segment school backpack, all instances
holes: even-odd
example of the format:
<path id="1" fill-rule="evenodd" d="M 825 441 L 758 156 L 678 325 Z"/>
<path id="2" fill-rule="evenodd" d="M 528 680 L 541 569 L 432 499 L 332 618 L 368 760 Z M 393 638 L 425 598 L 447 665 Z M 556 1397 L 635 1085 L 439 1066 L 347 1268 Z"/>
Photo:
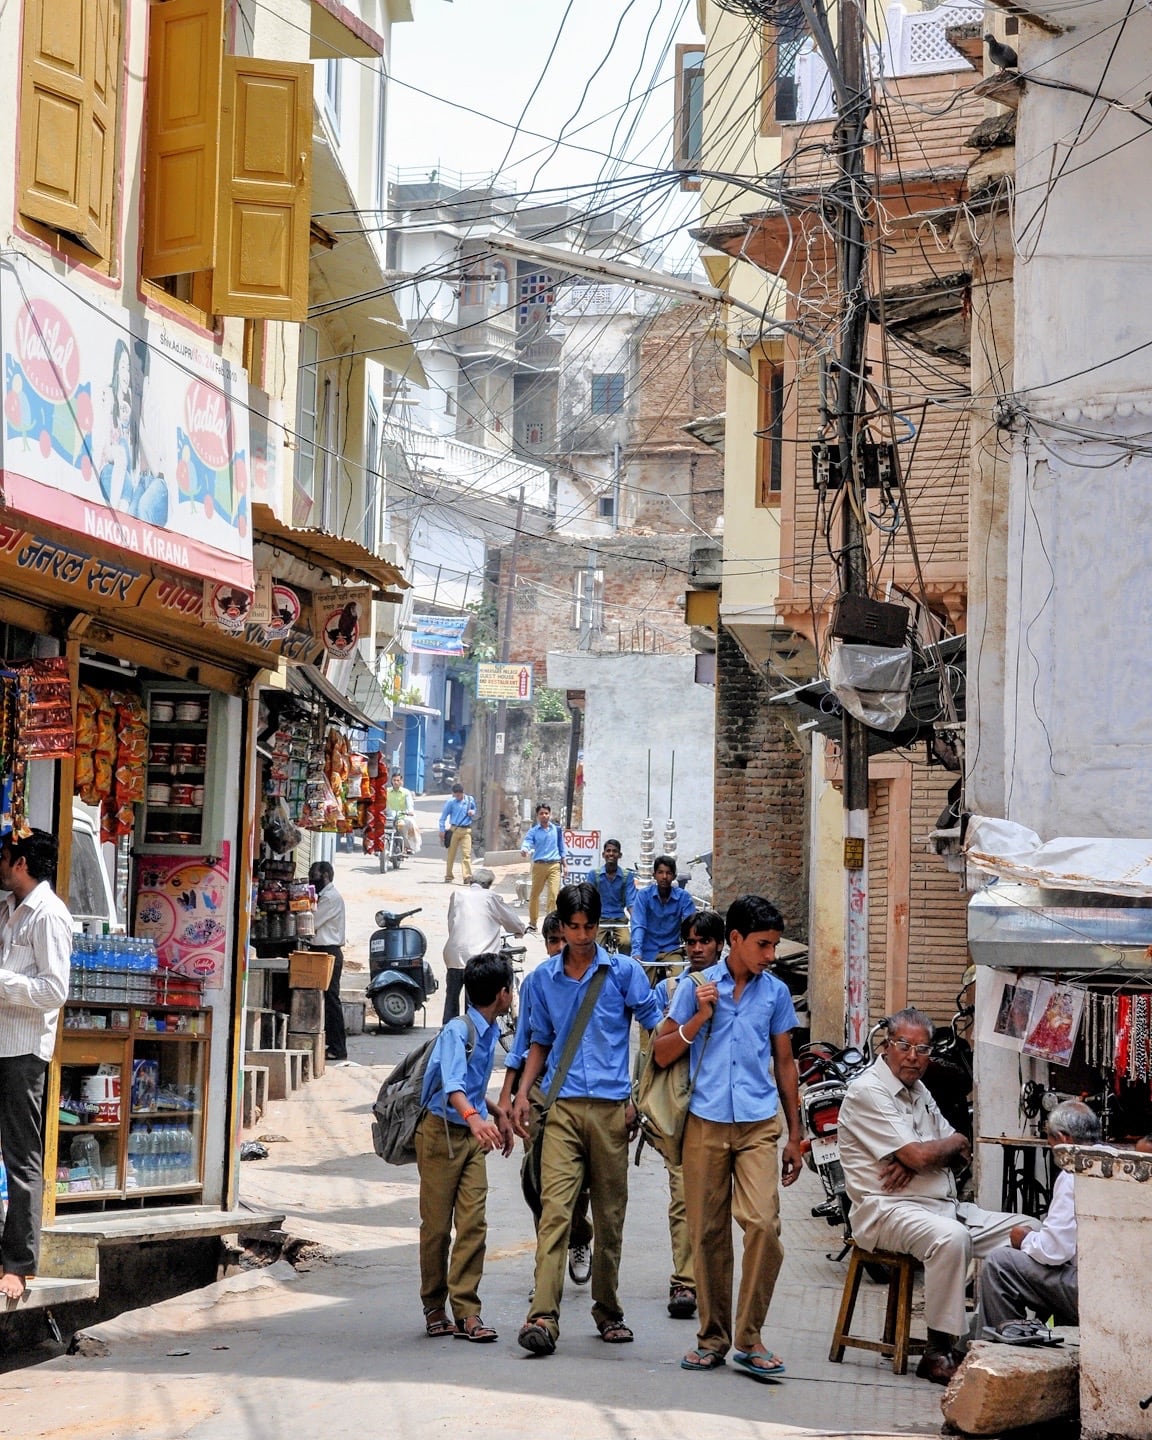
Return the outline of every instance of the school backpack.
<path id="1" fill-rule="evenodd" d="M 416 1164 L 415 1133 L 425 1108 L 421 1101 L 426 1069 L 438 1036 L 408 1053 L 390 1073 L 381 1087 L 373 1107 L 372 1136 L 375 1153 L 391 1165 Z M 470 1060 L 476 1040 L 475 1028 L 470 1018 L 465 1016 L 464 1021 L 468 1028 L 466 1055 Z"/>

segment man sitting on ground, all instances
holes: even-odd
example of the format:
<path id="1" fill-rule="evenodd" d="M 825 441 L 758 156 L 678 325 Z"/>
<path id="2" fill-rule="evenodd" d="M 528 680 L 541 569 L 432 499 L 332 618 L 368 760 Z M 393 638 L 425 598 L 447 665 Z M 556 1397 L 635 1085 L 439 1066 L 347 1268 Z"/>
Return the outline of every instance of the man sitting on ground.
<path id="1" fill-rule="evenodd" d="M 1016 1339 L 1023 1344 L 1045 1338 L 1041 1332 L 1029 1334 L 1028 1311 L 1033 1311 L 1041 1322 L 1052 1316 L 1057 1325 L 1078 1325 L 1078 1283 L 1074 1178 L 1070 1171 L 1058 1170 L 1047 1215 L 1038 1231 L 1022 1225 L 1011 1229 L 1009 1246 L 994 1250 L 983 1263 L 980 1280 L 980 1294 L 985 1338 L 994 1339 Z M 1097 1115 L 1080 1101 L 1066 1101 L 1053 1108 L 1047 1119 L 1048 1144 L 1096 1145 L 1100 1142 L 1101 1128 Z M 1007 1323 L 1015 1327 L 1005 1334 Z"/>
<path id="2" fill-rule="evenodd" d="M 959 1203 L 953 1171 L 970 1159 L 970 1142 L 945 1122 L 922 1079 L 930 1060 L 933 1023 L 925 1012 L 909 1006 L 888 1018 L 886 1048 L 873 1064 L 850 1082 L 839 1116 L 839 1146 L 851 1208 L 852 1235 L 862 1249 L 912 1254 L 925 1266 L 925 1312 L 929 1343 L 915 1373 L 933 1383 L 947 1384 L 956 1368 L 955 1348 L 970 1326 L 965 1309 L 965 1285 L 969 1262 L 1007 1244 L 1014 1226 L 1036 1227 L 1026 1216 L 983 1211 L 971 1203 Z"/>

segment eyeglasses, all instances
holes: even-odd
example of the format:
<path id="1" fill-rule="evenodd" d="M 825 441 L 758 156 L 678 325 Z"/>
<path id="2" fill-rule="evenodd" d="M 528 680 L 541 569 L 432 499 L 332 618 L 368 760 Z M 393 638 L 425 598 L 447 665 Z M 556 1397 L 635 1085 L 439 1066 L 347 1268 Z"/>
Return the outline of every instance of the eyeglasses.
<path id="1" fill-rule="evenodd" d="M 904 1054 L 914 1052 L 917 1057 L 922 1058 L 929 1056 L 932 1049 L 931 1044 L 925 1043 L 915 1044 L 903 1038 L 894 1038 L 889 1041 L 889 1045 L 898 1052 Z"/>

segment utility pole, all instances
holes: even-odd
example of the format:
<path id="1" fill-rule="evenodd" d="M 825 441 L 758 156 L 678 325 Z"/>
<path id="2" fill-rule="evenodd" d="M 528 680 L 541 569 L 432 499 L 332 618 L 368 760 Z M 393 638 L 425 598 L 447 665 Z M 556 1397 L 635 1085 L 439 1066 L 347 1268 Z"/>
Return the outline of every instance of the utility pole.
<path id="1" fill-rule="evenodd" d="M 485 813 L 485 849 L 496 848 L 499 838 L 499 814 L 503 796 L 507 715 L 507 701 L 502 699 L 497 702 L 495 731 L 493 738 L 492 766 Z M 526 488 L 520 486 L 511 552 L 505 583 L 504 605 L 500 628 L 499 658 L 502 663 L 509 662 L 514 606 L 514 594 Z"/>
<path id="2" fill-rule="evenodd" d="M 836 388 L 836 420 L 842 483 L 842 544 L 840 560 L 841 593 L 848 595 L 867 595 L 868 580 L 864 530 L 864 478 L 860 468 L 861 417 L 863 408 L 867 317 L 865 288 L 868 253 L 862 208 L 867 197 L 865 156 L 866 126 L 872 104 L 865 66 L 865 0 L 838 0 L 839 117 L 836 132 L 836 151 L 841 170 L 836 196 L 838 273 L 840 285 L 840 344 Z M 850 1044 L 860 1045 L 866 1035 L 869 1017 L 867 923 L 868 747 L 866 726 L 844 709 L 842 733 L 842 790 L 844 817 L 846 1034 Z"/>
<path id="3" fill-rule="evenodd" d="M 587 547 L 581 610 L 581 624 L 578 648 L 583 651 L 590 651 L 593 647 L 593 643 L 596 626 L 596 581 L 598 554 L 595 545 Z"/>

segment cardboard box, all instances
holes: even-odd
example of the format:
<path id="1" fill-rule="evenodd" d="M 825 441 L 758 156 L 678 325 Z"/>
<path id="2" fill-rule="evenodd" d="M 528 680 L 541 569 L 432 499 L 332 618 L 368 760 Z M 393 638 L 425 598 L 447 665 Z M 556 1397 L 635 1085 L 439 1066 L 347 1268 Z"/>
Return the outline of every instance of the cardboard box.
<path id="1" fill-rule="evenodd" d="M 289 957 L 289 984 L 291 988 L 301 988 L 326 990 L 331 980 L 334 967 L 334 957 L 323 951 L 304 950 L 292 952 Z"/>

